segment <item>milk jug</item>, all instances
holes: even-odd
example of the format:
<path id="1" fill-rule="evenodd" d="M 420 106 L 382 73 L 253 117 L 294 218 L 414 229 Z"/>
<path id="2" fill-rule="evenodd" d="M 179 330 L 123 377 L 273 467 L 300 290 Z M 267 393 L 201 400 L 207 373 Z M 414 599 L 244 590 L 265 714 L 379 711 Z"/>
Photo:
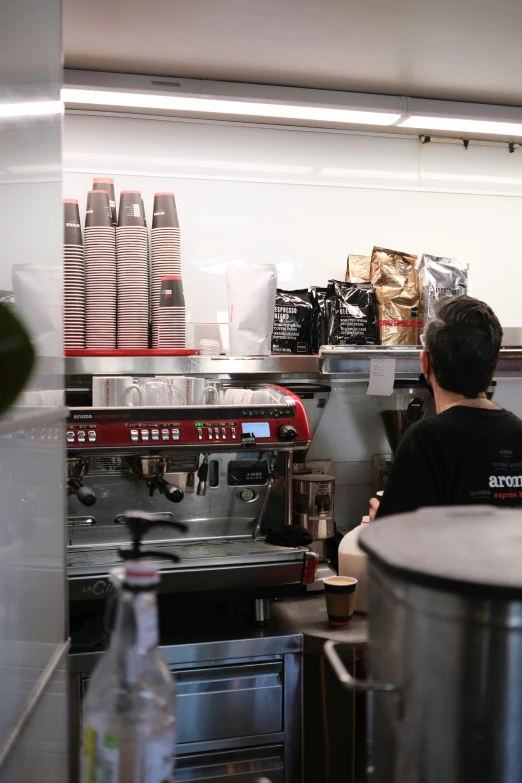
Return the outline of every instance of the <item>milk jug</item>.
<path id="1" fill-rule="evenodd" d="M 361 532 L 370 524 L 370 520 L 368 516 L 364 516 L 360 525 L 351 530 L 343 538 L 338 549 L 339 575 L 355 577 L 358 581 L 355 597 L 354 612 L 367 613 L 367 556 L 359 546 L 358 539 Z"/>

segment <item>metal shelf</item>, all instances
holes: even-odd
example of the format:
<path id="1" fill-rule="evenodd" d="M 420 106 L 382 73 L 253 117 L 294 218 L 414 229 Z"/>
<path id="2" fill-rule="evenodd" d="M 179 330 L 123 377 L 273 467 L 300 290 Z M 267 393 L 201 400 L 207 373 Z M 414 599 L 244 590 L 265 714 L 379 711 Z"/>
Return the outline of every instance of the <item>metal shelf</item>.
<path id="1" fill-rule="evenodd" d="M 396 359 L 396 378 L 416 378 L 420 372 L 420 347 L 408 348 L 324 346 L 318 356 L 298 356 L 232 357 L 225 356 L 215 357 L 202 356 L 170 357 L 71 357 L 65 358 L 65 373 L 69 376 L 111 375 L 116 374 L 137 376 L 142 375 L 169 374 L 189 375 L 220 378 L 224 380 L 239 380 L 251 378 L 277 381 L 283 383 L 284 381 L 342 379 L 361 381 L 369 379 L 371 359 L 375 357 L 392 357 Z M 522 373 L 522 348 L 502 348 L 495 377 L 520 377 Z"/>
<path id="2" fill-rule="evenodd" d="M 172 374 L 191 375 L 229 379 L 254 376 L 273 377 L 280 380 L 286 378 L 295 379 L 300 377 L 309 378 L 320 374 L 318 356 L 299 356 L 232 357 L 226 356 L 144 357 L 66 357 L 65 362 L 65 375 L 102 375 L 121 374 L 135 376 L 139 375 Z"/>
<path id="3" fill-rule="evenodd" d="M 390 357 L 396 360 L 395 376 L 399 378 L 417 378 L 421 372 L 420 363 L 420 355 L 421 349 L 416 347 L 407 347 L 389 348 L 385 346 L 366 347 L 322 346 L 320 353 L 320 370 L 323 375 L 348 377 L 359 380 L 369 380 L 371 359 L 377 357 Z"/>
<path id="4" fill-rule="evenodd" d="M 420 374 L 420 357 L 421 349 L 417 347 L 406 347 L 389 348 L 384 346 L 366 347 L 324 346 L 320 352 L 320 363 L 321 373 L 329 377 L 349 377 L 355 380 L 368 380 L 370 371 L 371 359 L 378 357 L 390 357 L 396 359 L 396 369 L 395 373 L 397 378 L 414 378 Z M 500 357 L 495 373 L 495 378 L 519 378 L 522 374 L 522 348 L 501 348 Z"/>

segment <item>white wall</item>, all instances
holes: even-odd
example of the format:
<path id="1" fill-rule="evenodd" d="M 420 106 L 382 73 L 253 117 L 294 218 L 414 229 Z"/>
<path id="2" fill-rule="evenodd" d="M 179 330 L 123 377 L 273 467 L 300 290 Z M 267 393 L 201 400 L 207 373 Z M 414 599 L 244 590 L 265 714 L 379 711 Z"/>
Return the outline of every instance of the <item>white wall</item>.
<path id="1" fill-rule="evenodd" d="M 329 277 L 343 278 L 347 253 L 370 253 L 374 243 L 411 252 L 460 256 L 472 264 L 473 293 L 489 301 L 506 327 L 522 324 L 516 291 L 522 288 L 522 250 L 519 227 L 522 210 L 522 150 L 509 154 L 507 146 L 471 146 L 467 151 L 459 144 L 420 144 L 416 138 L 393 137 L 254 127 L 227 124 L 79 115 L 66 116 L 64 144 L 64 195 L 80 198 L 82 208 L 94 174 L 114 175 L 117 189 L 140 188 L 150 216 L 154 191 L 175 191 L 182 231 L 182 262 L 190 320 L 198 322 L 221 320 L 226 314 L 225 267 L 227 263 L 276 262 L 280 288 L 325 284 Z"/>

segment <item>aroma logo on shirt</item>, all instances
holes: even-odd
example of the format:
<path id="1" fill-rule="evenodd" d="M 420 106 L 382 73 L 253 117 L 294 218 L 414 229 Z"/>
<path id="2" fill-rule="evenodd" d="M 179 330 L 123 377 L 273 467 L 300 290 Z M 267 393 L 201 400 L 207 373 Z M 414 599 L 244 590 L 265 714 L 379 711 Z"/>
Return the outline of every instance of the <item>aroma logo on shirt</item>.
<path id="1" fill-rule="evenodd" d="M 522 488 L 522 476 L 521 475 L 517 476 L 489 476 L 489 488 Z"/>

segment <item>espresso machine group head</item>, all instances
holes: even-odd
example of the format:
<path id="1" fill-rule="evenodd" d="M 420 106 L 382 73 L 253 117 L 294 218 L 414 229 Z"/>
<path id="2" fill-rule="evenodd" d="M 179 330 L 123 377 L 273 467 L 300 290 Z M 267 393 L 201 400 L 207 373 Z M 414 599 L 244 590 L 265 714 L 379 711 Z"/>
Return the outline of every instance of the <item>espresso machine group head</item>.
<path id="1" fill-rule="evenodd" d="M 67 488 L 68 497 L 72 495 L 76 497 L 80 503 L 87 507 L 93 506 L 96 502 L 96 495 L 94 491 L 83 483 L 83 477 L 88 473 L 89 462 L 89 458 L 75 458 L 67 460 L 67 469 L 68 473 Z"/>
<path id="2" fill-rule="evenodd" d="M 168 470 L 169 460 L 164 456 L 141 456 L 131 458 L 131 467 L 133 474 L 144 480 L 149 491 L 149 496 L 153 497 L 156 490 L 168 500 L 174 503 L 178 503 L 182 501 L 184 497 L 184 493 L 182 489 L 164 479 L 164 475 Z"/>

